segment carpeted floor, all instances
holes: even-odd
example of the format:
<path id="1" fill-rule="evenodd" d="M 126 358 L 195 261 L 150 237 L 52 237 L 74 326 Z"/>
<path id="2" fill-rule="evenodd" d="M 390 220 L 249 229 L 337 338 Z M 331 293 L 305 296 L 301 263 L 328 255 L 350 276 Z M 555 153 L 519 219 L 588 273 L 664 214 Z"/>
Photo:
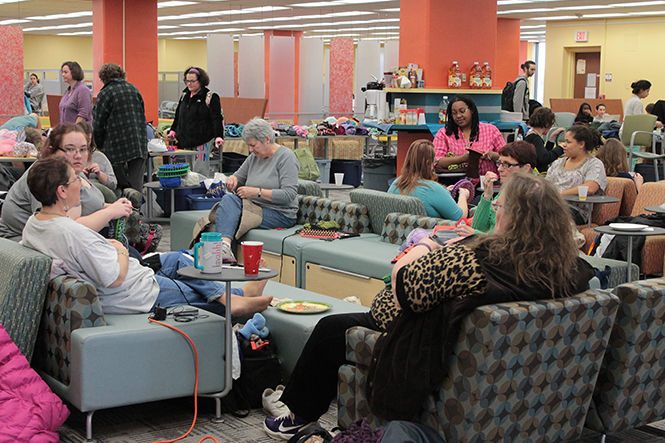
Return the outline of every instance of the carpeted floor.
<path id="1" fill-rule="evenodd" d="M 193 414 L 193 398 L 179 398 L 162 401 L 97 411 L 93 417 L 93 440 L 102 443 L 132 443 L 174 439 L 185 433 L 191 425 Z M 188 437 L 179 441 L 187 443 L 195 443 L 209 435 L 214 437 L 218 442 L 241 443 L 278 441 L 270 438 L 264 431 L 262 425 L 266 415 L 261 409 L 253 410 L 247 418 L 237 418 L 225 413 L 223 424 L 210 421 L 214 416 L 214 401 L 207 398 L 199 398 L 199 419 Z M 61 441 L 65 443 L 76 443 L 85 442 L 85 415 L 70 407 L 71 415 L 59 431 Z M 330 430 L 336 425 L 337 408 L 333 405 L 329 411 L 321 418 L 320 423 L 323 427 Z"/>

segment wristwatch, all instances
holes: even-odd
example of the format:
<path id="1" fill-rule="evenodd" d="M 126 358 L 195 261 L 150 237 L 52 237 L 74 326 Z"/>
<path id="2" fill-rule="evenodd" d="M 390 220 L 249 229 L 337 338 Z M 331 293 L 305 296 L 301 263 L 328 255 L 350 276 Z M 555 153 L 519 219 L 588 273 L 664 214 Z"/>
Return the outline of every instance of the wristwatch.
<path id="1" fill-rule="evenodd" d="M 262 188 L 259 188 L 257 196 L 259 198 L 261 198 L 262 194 Z"/>

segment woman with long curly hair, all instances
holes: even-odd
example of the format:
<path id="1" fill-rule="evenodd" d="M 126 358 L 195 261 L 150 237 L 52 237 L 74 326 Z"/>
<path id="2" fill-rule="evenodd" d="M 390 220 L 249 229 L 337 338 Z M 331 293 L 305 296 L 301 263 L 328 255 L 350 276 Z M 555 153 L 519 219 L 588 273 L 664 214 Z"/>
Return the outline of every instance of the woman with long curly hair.
<path id="1" fill-rule="evenodd" d="M 388 190 L 388 193 L 414 196 L 423 202 L 428 216 L 454 220 L 467 217 L 468 213 L 468 204 L 469 190 L 460 187 L 457 204 L 448 190 L 437 182 L 434 171 L 435 155 L 434 145 L 429 141 L 421 139 L 413 142 L 409 148 L 400 175 L 392 184 Z"/>
<path id="2" fill-rule="evenodd" d="M 452 352 L 464 317 L 478 306 L 500 302 L 567 297 L 586 290 L 594 273 L 590 265 L 580 258 L 572 234 L 571 216 L 566 204 L 555 187 L 544 179 L 516 171 L 495 203 L 496 221 L 494 234 L 475 237 L 444 247 L 428 238 L 416 244 L 411 251 L 397 262 L 392 272 L 391 283 L 375 297 L 370 311 L 365 313 L 330 315 L 320 320 L 306 344 L 280 399 L 290 410 L 286 415 L 265 418 L 264 428 L 269 435 L 280 438 L 290 437 L 326 412 L 336 394 L 338 368 L 346 362 L 345 331 L 352 326 L 361 326 L 387 333 L 388 337 L 413 327 L 412 340 L 405 344 L 427 352 L 428 346 L 444 347 L 443 359 L 432 366 L 432 378 L 442 380 L 448 357 Z M 378 371 L 372 380 L 374 392 L 388 393 L 396 400 L 390 404 L 370 404 L 374 413 L 390 406 L 415 414 L 424 402 L 424 397 L 414 392 L 429 393 L 438 386 L 429 386 L 427 368 L 414 368 L 408 359 L 391 359 L 395 366 L 391 371 Z M 418 342 L 417 328 L 433 318 L 442 320 L 435 325 L 442 330 L 434 333 L 441 340 Z M 402 376 L 420 371 L 423 377 L 410 377 L 406 383 L 395 383 L 390 374 Z M 399 349 L 390 348 L 388 354 L 400 355 Z"/>

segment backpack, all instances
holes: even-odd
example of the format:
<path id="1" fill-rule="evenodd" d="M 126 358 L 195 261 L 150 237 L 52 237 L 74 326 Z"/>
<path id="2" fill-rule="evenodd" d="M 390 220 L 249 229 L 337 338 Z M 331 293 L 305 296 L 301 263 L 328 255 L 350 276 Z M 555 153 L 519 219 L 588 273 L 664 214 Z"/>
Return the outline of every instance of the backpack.
<path id="1" fill-rule="evenodd" d="M 507 111 L 514 112 L 513 103 L 515 89 L 517 81 L 523 80 L 523 78 L 518 78 L 514 83 L 509 81 L 506 84 L 502 91 L 501 100 L 501 109 Z"/>
<path id="2" fill-rule="evenodd" d="M 162 231 L 163 229 L 161 225 L 148 223 L 137 211 L 133 211 L 128 217 L 122 217 L 111 222 L 109 237 L 117 240 L 126 245 L 130 245 L 136 249 L 142 255 L 152 252 L 156 250 L 162 237 Z"/>
<path id="3" fill-rule="evenodd" d="M 320 172 L 317 164 L 311 151 L 308 147 L 303 147 L 293 151 L 298 160 L 300 167 L 298 174 L 299 179 L 316 181 L 320 176 Z"/>

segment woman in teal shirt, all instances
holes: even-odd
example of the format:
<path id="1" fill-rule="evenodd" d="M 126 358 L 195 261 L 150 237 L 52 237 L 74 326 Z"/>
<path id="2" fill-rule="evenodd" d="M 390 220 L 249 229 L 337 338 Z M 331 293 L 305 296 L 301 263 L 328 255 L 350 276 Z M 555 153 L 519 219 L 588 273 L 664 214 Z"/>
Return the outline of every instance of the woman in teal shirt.
<path id="1" fill-rule="evenodd" d="M 428 216 L 432 217 L 448 219 L 456 221 L 468 216 L 468 203 L 469 191 L 463 188 L 459 189 L 457 203 L 452 197 L 449 191 L 437 182 L 434 167 L 436 162 L 434 145 L 429 141 L 422 139 L 413 142 L 409 148 L 400 176 L 390 186 L 388 193 L 414 196 L 423 202 Z"/>
<path id="2" fill-rule="evenodd" d="M 493 233 L 495 225 L 495 210 L 492 205 L 492 202 L 497 199 L 500 193 L 494 194 L 494 183 L 500 178 L 503 186 L 508 182 L 512 174 L 518 171 L 528 172 L 532 172 L 537 162 L 536 151 L 534 145 L 525 141 L 516 141 L 506 145 L 499 150 L 499 160 L 496 162 L 499 175 L 489 171 L 485 175 L 483 180 L 484 192 L 479 202 L 473 217 L 472 226 L 461 225 L 457 229 L 457 233 L 461 236 L 467 236 L 476 233 Z"/>

